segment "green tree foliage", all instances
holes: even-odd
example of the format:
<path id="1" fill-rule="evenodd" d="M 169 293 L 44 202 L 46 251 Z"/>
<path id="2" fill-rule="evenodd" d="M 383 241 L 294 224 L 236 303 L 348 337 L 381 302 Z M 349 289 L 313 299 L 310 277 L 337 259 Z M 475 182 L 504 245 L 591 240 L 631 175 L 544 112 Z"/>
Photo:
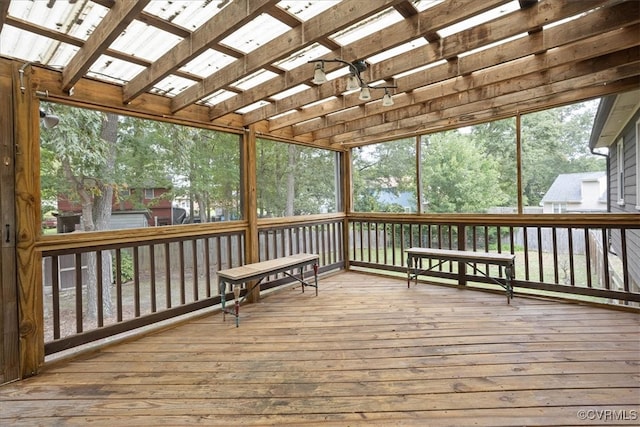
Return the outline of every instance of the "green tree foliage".
<path id="1" fill-rule="evenodd" d="M 337 208 L 336 154 L 330 151 L 261 139 L 257 141 L 257 193 L 259 216 L 264 217 L 277 217 L 335 212 Z"/>
<path id="2" fill-rule="evenodd" d="M 451 131 L 428 136 L 427 145 L 423 148 L 422 171 L 423 181 L 422 186 L 425 196 L 428 212 L 485 212 L 489 207 L 502 205 L 506 202 L 507 198 L 500 185 L 500 176 L 497 159 L 486 154 L 482 145 L 478 144 L 472 136 L 463 134 L 457 131 Z"/>
<path id="3" fill-rule="evenodd" d="M 352 171 L 354 210 L 362 212 L 404 212 L 407 207 L 414 212 L 417 208 L 416 199 L 416 186 L 415 182 L 416 170 L 415 138 L 409 138 L 390 142 L 376 144 L 352 150 Z M 407 199 L 411 206 L 402 206 Z"/>

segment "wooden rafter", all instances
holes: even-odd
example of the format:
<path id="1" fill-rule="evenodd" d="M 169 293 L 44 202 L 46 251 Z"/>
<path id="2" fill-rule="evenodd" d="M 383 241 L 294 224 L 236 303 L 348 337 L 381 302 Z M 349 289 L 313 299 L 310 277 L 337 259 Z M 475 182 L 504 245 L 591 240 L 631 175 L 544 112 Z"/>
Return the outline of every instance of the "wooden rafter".
<path id="1" fill-rule="evenodd" d="M 146 91 L 156 83 L 179 68 L 190 60 L 198 56 L 207 49 L 251 20 L 255 14 L 261 13 L 278 2 L 278 0 L 240 0 L 231 3 L 208 21 L 166 53 L 149 67 L 123 87 L 123 102 L 127 103 L 137 96 Z"/>
<path id="2" fill-rule="evenodd" d="M 611 11 L 603 11 L 585 16 L 576 28 L 576 32 L 564 32 L 561 28 L 549 29 L 545 37 L 538 35 L 518 39 L 462 58 L 455 68 L 445 64 L 429 69 L 429 85 L 424 85 L 425 78 L 418 75 L 410 75 L 396 81 L 400 88 L 406 92 L 395 97 L 395 105 L 391 108 L 382 106 L 380 101 L 369 103 L 366 109 L 349 109 L 336 114 L 321 116 L 311 111 L 302 118 L 299 113 L 293 113 L 280 119 L 273 120 L 274 124 L 288 120 L 295 120 L 293 134 L 298 135 L 318 131 L 334 124 L 376 115 L 389 114 L 395 110 L 406 108 L 416 103 L 424 102 L 438 97 L 457 93 L 470 82 L 474 82 L 477 87 L 511 79 L 527 74 L 534 73 L 530 78 L 542 80 L 546 70 L 560 64 L 581 61 L 618 50 L 638 45 L 640 39 L 633 36 L 639 27 L 632 15 L 621 13 L 614 14 L 617 18 L 613 17 Z M 595 33 L 590 24 L 606 17 L 613 31 L 607 33 Z M 555 49 L 547 55 L 543 54 L 536 55 L 541 46 L 546 50 Z M 500 59 L 510 59 L 502 64 L 494 65 Z M 316 132 L 317 137 L 321 138 L 329 136 Z M 325 107 L 325 114 L 332 111 L 330 107 Z M 351 103 L 359 102 L 356 95 Z M 633 25 L 622 29 L 618 28 L 629 24 Z M 316 106 L 307 110 L 316 110 Z"/>
<path id="3" fill-rule="evenodd" d="M 405 43 L 415 38 L 422 37 L 425 33 L 434 31 L 459 22 L 470 17 L 507 2 L 509 0 L 488 0 L 481 2 L 470 0 L 456 0 L 456 8 L 451 8 L 451 4 L 442 4 L 429 9 L 404 21 L 399 22 L 371 35 L 323 56 L 323 60 L 338 57 L 350 61 L 374 55 Z M 212 110 L 211 119 L 221 115 L 228 111 L 233 111 L 257 101 L 262 95 L 272 95 L 293 86 L 309 81 L 313 72 L 313 66 L 302 66 L 290 71 L 285 78 L 276 78 L 255 87 L 251 92 L 241 94 L 222 103 Z M 331 82 L 336 86 L 326 85 L 312 88 L 247 114 L 245 123 L 250 124 L 274 115 L 279 114 L 328 97 L 336 95 L 345 90 L 342 82 Z M 326 71 L 332 71 L 342 66 L 328 63 L 326 67 Z"/>
<path id="4" fill-rule="evenodd" d="M 221 85 L 228 84 L 252 73 L 269 64 L 309 45 L 321 38 L 325 37 L 356 22 L 364 17 L 371 15 L 402 0 L 377 0 L 364 3 L 357 0 L 347 0 L 312 18 L 307 22 L 284 33 L 238 60 L 206 78 L 201 82 L 187 89 L 175 98 L 172 104 L 172 111 L 177 111 L 202 98 L 216 91 Z"/>
<path id="5" fill-rule="evenodd" d="M 96 28 L 82 48 L 77 53 L 64 69 L 62 77 L 62 90 L 68 93 L 73 86 L 86 72 L 99 56 L 102 55 L 109 46 L 129 24 L 144 8 L 148 4 L 150 0 L 139 0 L 135 2 L 117 2 L 114 6 Z"/>
<path id="6" fill-rule="evenodd" d="M 432 63 L 458 55 L 522 33 L 530 28 L 534 28 L 542 22 L 555 22 L 583 11 L 584 5 L 579 2 L 573 2 L 565 5 L 559 4 L 539 10 L 532 8 L 511 14 L 493 22 L 475 27 L 443 39 L 437 44 L 426 45 L 374 65 L 369 71 L 370 79 L 375 81 L 416 68 L 421 63 Z M 304 112 L 294 112 L 276 120 L 271 129 L 278 129 L 285 125 L 305 122 L 319 116 L 350 108 L 345 114 L 349 115 L 354 111 L 352 107 L 365 104 L 359 99 L 357 93 L 340 97 L 333 101 L 304 109 Z M 421 86 L 431 84 L 461 74 L 459 61 L 452 64 L 439 65 L 433 68 L 446 71 L 442 73 L 431 68 L 427 71 L 415 73 L 395 80 L 399 92 L 408 92 Z M 492 58 L 479 68 L 510 59 L 515 59 L 531 51 L 518 48 L 508 51 L 498 47 L 491 49 L 500 53 L 493 54 L 484 52 L 471 55 Z M 316 92 L 311 89 L 286 99 L 289 108 L 299 107 L 310 102 Z M 294 134 L 307 133 L 313 129 L 294 130 Z M 369 110 L 358 109 L 363 114 L 369 114 Z M 341 117 L 337 115 L 334 120 L 340 121 Z M 541 51 L 538 46 L 534 52 Z M 465 70 L 465 74 L 474 70 Z M 499 30 L 492 31 L 493 27 Z M 326 92 L 332 87 L 327 87 Z M 245 122 L 249 121 L 247 116 Z"/>

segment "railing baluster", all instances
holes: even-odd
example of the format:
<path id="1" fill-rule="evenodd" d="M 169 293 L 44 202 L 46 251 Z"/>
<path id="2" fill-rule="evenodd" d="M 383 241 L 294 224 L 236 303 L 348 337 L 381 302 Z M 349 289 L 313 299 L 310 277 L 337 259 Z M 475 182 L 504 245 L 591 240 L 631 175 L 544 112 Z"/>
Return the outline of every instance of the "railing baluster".
<path id="1" fill-rule="evenodd" d="M 52 287 L 52 294 L 53 328 L 53 339 L 60 339 L 60 293 L 59 270 L 60 272 L 59 263 L 59 257 L 56 255 L 51 256 Z"/>
<path id="2" fill-rule="evenodd" d="M 209 298 L 212 296 L 211 289 L 211 264 L 210 255 L 211 257 L 210 248 L 210 243 L 211 238 L 203 238 L 204 250 L 204 263 L 205 263 L 204 267 L 206 284 L 206 297 Z"/>
<path id="3" fill-rule="evenodd" d="M 193 289 L 193 301 L 199 301 L 199 283 L 198 276 L 199 272 L 198 265 L 198 258 L 197 239 L 192 239 L 192 265 Z"/>
<path id="4" fill-rule="evenodd" d="M 552 234 L 552 245 L 553 261 L 554 279 L 554 283 L 559 284 L 559 268 L 558 257 L 557 234 L 557 230 L 556 226 L 551 228 Z"/>
<path id="5" fill-rule="evenodd" d="M 180 299 L 180 304 L 183 305 L 186 303 L 186 282 L 185 284 L 186 278 L 185 267 L 184 244 L 184 240 L 180 240 L 178 243 L 179 253 L 179 265 L 180 281 L 179 285 Z"/>
<path id="6" fill-rule="evenodd" d="M 570 227 L 567 228 L 568 238 L 568 246 L 569 260 L 570 282 L 571 287 L 576 285 L 575 280 L 575 274 L 574 257 L 573 234 L 573 229 Z"/>
<path id="7" fill-rule="evenodd" d="M 149 287 L 150 303 L 150 307 L 151 313 L 157 312 L 157 308 L 156 293 L 156 275 L 155 252 L 155 245 L 150 243 L 149 248 L 149 274 L 150 282 Z"/>
<path id="8" fill-rule="evenodd" d="M 103 266 L 102 264 L 103 260 L 102 251 L 97 249 L 96 254 L 96 287 L 97 323 L 97 327 L 102 327 L 104 324 L 104 312 L 103 308 L 104 304 L 103 285 Z"/>
<path id="9" fill-rule="evenodd" d="M 165 273 L 165 298 L 166 308 L 168 309 L 172 307 L 172 299 L 171 276 L 172 271 L 171 266 L 170 243 L 165 243 L 164 246 Z"/>
<path id="10" fill-rule="evenodd" d="M 586 278 L 588 288 L 592 288 L 591 257 L 591 237 L 590 239 L 591 234 L 588 228 L 584 228 L 585 253 Z"/>
<path id="11" fill-rule="evenodd" d="M 528 234 L 528 227 L 524 226 L 526 227 L 522 227 L 523 233 L 524 258 L 525 276 L 525 280 L 530 280 L 529 257 Z"/>
<path id="12" fill-rule="evenodd" d="M 133 248 L 133 255 L 134 287 L 134 317 L 140 317 L 141 313 L 140 306 L 140 282 L 139 278 L 140 274 L 139 263 L 139 256 L 138 245 Z"/>
<path id="13" fill-rule="evenodd" d="M 79 333 L 83 332 L 83 304 L 82 265 L 82 253 L 75 253 L 75 302 L 76 324 L 76 332 Z"/>
<path id="14" fill-rule="evenodd" d="M 116 296 L 117 322 L 122 322 L 123 318 L 123 306 L 122 283 L 122 256 L 121 249 L 117 247 L 116 252 Z"/>

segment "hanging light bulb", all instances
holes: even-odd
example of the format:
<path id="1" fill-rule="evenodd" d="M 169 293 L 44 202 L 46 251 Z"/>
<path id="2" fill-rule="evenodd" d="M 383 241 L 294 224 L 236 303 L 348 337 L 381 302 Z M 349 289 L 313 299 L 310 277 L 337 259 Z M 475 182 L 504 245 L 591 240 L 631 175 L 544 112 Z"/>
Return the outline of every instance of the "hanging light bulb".
<path id="1" fill-rule="evenodd" d="M 324 63 L 322 62 L 317 62 L 315 68 L 314 73 L 314 77 L 312 81 L 313 84 L 319 85 L 327 82 L 328 81 L 326 75 L 324 71 Z"/>
<path id="2" fill-rule="evenodd" d="M 370 90 L 367 86 L 362 86 L 359 97 L 360 100 L 365 101 L 369 100 L 371 99 L 371 95 Z"/>
<path id="3" fill-rule="evenodd" d="M 39 113 L 40 118 L 41 118 L 45 128 L 49 129 L 54 127 L 58 125 L 59 121 L 59 117 L 55 115 L 46 113 L 42 110 L 40 110 Z"/>
<path id="4" fill-rule="evenodd" d="M 354 74 L 351 74 L 348 78 L 346 88 L 346 90 L 350 91 L 351 90 L 355 90 L 359 88 L 360 87 L 360 83 L 357 78 Z"/>
<path id="5" fill-rule="evenodd" d="M 393 101 L 392 97 L 387 89 L 385 87 L 385 93 L 382 99 L 382 105 L 386 107 L 388 107 L 394 105 L 394 101 Z"/>

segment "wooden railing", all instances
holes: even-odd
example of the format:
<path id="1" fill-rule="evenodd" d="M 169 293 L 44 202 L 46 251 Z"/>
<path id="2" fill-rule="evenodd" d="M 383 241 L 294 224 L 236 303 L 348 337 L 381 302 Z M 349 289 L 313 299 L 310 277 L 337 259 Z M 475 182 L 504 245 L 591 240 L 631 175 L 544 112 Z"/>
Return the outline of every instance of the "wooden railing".
<path id="1" fill-rule="evenodd" d="M 218 304 L 220 300 L 217 284 L 216 271 L 244 264 L 245 225 L 213 228 L 193 226 L 133 230 L 62 235 L 43 240 L 40 247 L 43 262 L 45 355 L 51 354 Z"/>
<path id="2" fill-rule="evenodd" d="M 639 305 L 640 295 L 631 266 L 640 264 L 638 251 L 626 250 L 614 255 L 608 250 L 614 236 L 624 248 L 634 247 L 640 227 L 637 217 L 615 215 L 579 216 L 431 216 L 367 214 L 362 215 L 331 215 L 293 219 L 260 219 L 258 225 L 258 247 L 261 261 L 303 252 L 319 254 L 321 272 L 349 268 L 389 272 L 402 276 L 406 273 L 405 249 L 416 246 L 516 254 L 516 292 L 562 293 L 605 302 Z M 63 235 L 43 238 L 37 247 L 43 259 L 45 354 L 49 355 L 84 344 L 219 304 L 216 272 L 220 269 L 235 267 L 245 263 L 247 223 L 239 222 L 235 224 L 212 224 Z M 451 284 L 458 283 L 457 265 L 440 265 L 428 274 L 430 279 Z M 469 269 L 464 279 L 473 286 L 493 287 L 489 280 Z M 285 275 L 274 275 L 261 284 L 261 290 L 279 286 L 290 281 Z M 478 265 L 479 269 L 492 276 L 505 277 L 498 267 Z"/>
<path id="3" fill-rule="evenodd" d="M 359 215 L 349 215 L 349 266 L 357 268 L 392 271 L 402 274 L 406 272 L 405 249 L 414 246 L 516 254 L 516 290 L 538 293 L 560 293 L 600 302 L 638 305 L 640 301 L 639 281 L 637 275 L 632 274 L 631 267 L 640 265 L 640 254 L 637 249 L 640 242 L 640 222 L 637 215 L 511 215 L 479 216 L 466 215 L 412 216 L 392 216 L 375 214 Z M 458 283 L 457 264 L 450 263 L 439 266 L 424 275 L 448 283 Z M 472 271 L 466 272 L 465 280 L 491 287 L 490 280 Z M 504 272 L 497 267 L 475 266 L 487 274 L 504 278 Z M 616 255 L 611 250 L 611 240 L 616 240 L 620 249 Z"/>
<path id="4" fill-rule="evenodd" d="M 220 300 L 216 274 L 218 270 L 239 266 L 245 263 L 247 223 L 242 222 L 237 224 L 208 224 L 48 236 L 39 243 L 38 248 L 42 256 L 45 356 L 219 304 Z M 260 261 L 303 252 L 319 254 L 319 272 L 344 268 L 343 245 L 343 215 L 293 219 L 261 220 L 258 228 Z M 282 285 L 292 280 L 280 273 L 268 278 L 259 286 L 263 290 Z"/>

